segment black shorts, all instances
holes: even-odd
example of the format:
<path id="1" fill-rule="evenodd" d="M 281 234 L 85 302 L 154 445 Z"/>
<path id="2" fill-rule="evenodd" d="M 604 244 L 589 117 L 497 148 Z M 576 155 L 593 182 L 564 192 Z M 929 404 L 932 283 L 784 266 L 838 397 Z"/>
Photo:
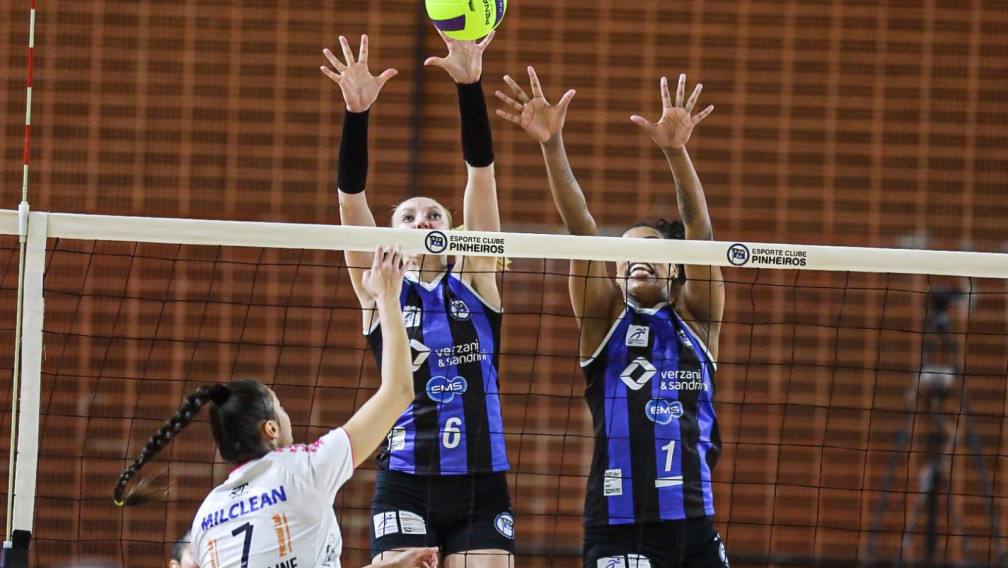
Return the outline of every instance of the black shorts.
<path id="1" fill-rule="evenodd" d="M 407 547 L 439 546 L 442 554 L 447 555 L 471 550 L 500 549 L 514 554 L 514 520 L 505 473 L 438 476 L 422 476 L 393 471 L 380 470 L 377 475 L 371 507 L 370 540 L 372 557 L 390 550 Z"/>
<path id="2" fill-rule="evenodd" d="M 620 525 L 591 525 L 585 527 L 583 560 L 585 568 L 728 568 L 729 564 L 724 544 L 714 527 L 712 516 L 676 521 Z"/>

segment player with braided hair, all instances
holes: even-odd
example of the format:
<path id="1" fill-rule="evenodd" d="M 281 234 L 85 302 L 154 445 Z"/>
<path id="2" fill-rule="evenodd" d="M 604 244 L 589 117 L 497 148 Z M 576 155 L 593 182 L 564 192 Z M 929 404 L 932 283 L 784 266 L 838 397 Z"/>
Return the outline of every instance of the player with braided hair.
<path id="1" fill-rule="evenodd" d="M 256 566 L 308 566 L 339 568 L 343 541 L 332 505 L 337 490 L 349 479 L 354 469 L 368 457 L 413 398 L 410 353 L 399 300 L 406 265 L 399 246 L 394 248 L 377 247 L 371 268 L 362 275 L 362 288 L 372 297 L 381 324 L 383 343 L 380 388 L 345 424 L 307 445 L 293 444 L 291 421 L 273 391 L 257 380 L 245 379 L 201 387 L 185 398 L 178 411 L 151 437 L 134 462 L 121 474 L 113 494 L 118 505 L 135 505 L 148 500 L 157 493 L 144 481 L 127 494 L 125 489 L 136 473 L 182 430 L 205 405 L 210 405 L 210 424 L 221 458 L 235 466 L 227 480 L 212 490 L 198 510 L 192 526 L 192 550 L 199 566 L 221 568 Z M 436 548 L 408 550 L 385 564 L 402 568 L 435 568 Z"/>

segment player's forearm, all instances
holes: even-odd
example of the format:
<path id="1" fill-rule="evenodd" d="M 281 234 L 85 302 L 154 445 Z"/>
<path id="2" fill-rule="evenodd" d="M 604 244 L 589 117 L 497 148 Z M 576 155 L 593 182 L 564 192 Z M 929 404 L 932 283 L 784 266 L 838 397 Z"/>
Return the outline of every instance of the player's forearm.
<path id="1" fill-rule="evenodd" d="M 369 110 L 361 112 L 352 112 L 348 110 L 344 113 L 344 118 L 337 167 L 337 186 L 340 191 L 347 194 L 359 194 L 364 191 L 366 184 L 369 164 L 368 141 Z"/>
<path id="2" fill-rule="evenodd" d="M 405 408 L 413 397 L 413 391 L 410 348 L 403 321 L 403 317 L 398 297 L 388 296 L 376 300 L 382 337 L 381 382 L 377 396 L 390 397 L 390 403 Z"/>
<path id="3" fill-rule="evenodd" d="M 677 150 L 665 149 L 664 151 L 674 178 L 676 188 L 678 209 L 686 231 L 686 238 L 690 239 L 707 240 L 713 239 L 713 232 L 706 201 L 701 182 L 685 148 Z"/>
<path id="4" fill-rule="evenodd" d="M 570 234 L 579 235 L 597 235 L 596 223 L 589 211 L 585 197 L 581 188 L 574 175 L 566 153 L 561 134 L 557 133 L 548 141 L 541 144 L 543 153 L 552 197 L 566 228 Z"/>
<path id="5" fill-rule="evenodd" d="M 461 137 L 463 156 L 467 164 L 474 168 L 486 168 L 493 165 L 495 159 L 491 129 L 484 95 L 481 82 L 477 81 L 469 84 L 457 84 L 461 129 Z"/>

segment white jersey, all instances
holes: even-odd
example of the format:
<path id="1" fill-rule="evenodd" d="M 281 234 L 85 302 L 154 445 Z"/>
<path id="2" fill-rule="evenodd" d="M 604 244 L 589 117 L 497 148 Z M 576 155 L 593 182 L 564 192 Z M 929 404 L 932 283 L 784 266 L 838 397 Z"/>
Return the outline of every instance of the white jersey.
<path id="1" fill-rule="evenodd" d="M 233 470 L 226 481 L 212 490 L 198 510 L 192 526 L 192 549 L 201 568 L 340 568 L 342 538 L 332 505 L 337 491 L 351 476 L 353 469 L 352 451 L 347 433 L 341 428 L 330 431 L 310 445 L 293 445 L 277 449 L 256 460 L 245 463 Z"/>

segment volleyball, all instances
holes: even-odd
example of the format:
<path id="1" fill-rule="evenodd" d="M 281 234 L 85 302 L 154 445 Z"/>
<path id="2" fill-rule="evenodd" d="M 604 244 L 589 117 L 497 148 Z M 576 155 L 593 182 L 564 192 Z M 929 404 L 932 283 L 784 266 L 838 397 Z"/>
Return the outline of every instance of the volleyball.
<path id="1" fill-rule="evenodd" d="M 425 0 L 426 11 L 436 28 L 451 38 L 462 40 L 475 40 L 486 36 L 500 24 L 506 10 L 507 0 Z"/>

